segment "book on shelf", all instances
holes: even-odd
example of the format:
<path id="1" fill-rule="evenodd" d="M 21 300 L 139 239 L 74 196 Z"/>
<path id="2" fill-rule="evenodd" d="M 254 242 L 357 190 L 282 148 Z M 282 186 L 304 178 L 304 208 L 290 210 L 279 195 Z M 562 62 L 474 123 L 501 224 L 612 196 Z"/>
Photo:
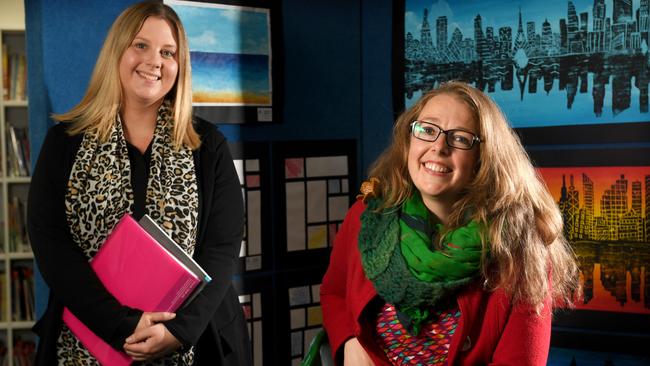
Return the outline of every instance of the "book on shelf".
<path id="1" fill-rule="evenodd" d="M 15 295 L 12 299 L 14 306 L 14 313 L 12 318 L 17 321 L 32 321 L 35 319 L 34 312 L 34 286 L 33 269 L 26 266 L 15 266 L 12 270 L 12 285 L 15 290 Z"/>
<path id="2" fill-rule="evenodd" d="M 31 248 L 29 243 L 26 226 L 26 213 L 24 200 L 17 196 L 12 196 L 7 205 L 8 212 L 9 248 L 9 252 L 30 252 Z"/>
<path id="3" fill-rule="evenodd" d="M 19 310 L 20 312 L 19 306 L 17 300 L 19 297 L 18 290 L 19 292 L 18 285 L 18 274 L 15 270 L 11 270 L 10 275 L 11 297 L 11 316 L 12 320 L 17 321 L 19 317 Z"/>
<path id="4" fill-rule="evenodd" d="M 24 101 L 26 100 L 27 84 L 26 62 L 26 58 L 24 54 L 20 54 L 17 61 L 18 63 L 16 67 L 17 69 L 17 74 L 15 84 L 15 90 L 14 99 Z"/>
<path id="5" fill-rule="evenodd" d="M 22 267 L 19 276 L 20 281 L 22 282 L 21 287 L 22 287 L 21 300 L 22 306 L 24 309 L 24 315 L 23 319 L 27 321 L 35 321 L 35 316 L 34 273 L 32 267 Z"/>
<path id="6" fill-rule="evenodd" d="M 12 306 L 12 319 L 15 321 L 32 321 L 35 319 L 34 314 L 34 286 L 33 269 L 27 266 L 18 265 L 11 268 Z"/>
<path id="7" fill-rule="evenodd" d="M 11 176 L 29 176 L 30 170 L 30 151 L 28 135 L 26 128 L 19 128 L 14 126 L 10 123 L 7 123 L 7 135 L 8 169 Z"/>
<path id="8" fill-rule="evenodd" d="M 0 338 L 0 365 L 4 366 L 5 365 L 7 364 L 7 346 L 2 338 Z"/>
<path id="9" fill-rule="evenodd" d="M 0 302 L 0 322 L 3 322 L 7 320 L 6 318 L 8 301 L 5 300 L 4 297 L 6 293 L 7 285 L 6 281 L 5 272 L 4 271 L 0 271 L 0 293 L 3 294 L 3 298 Z"/>
<path id="10" fill-rule="evenodd" d="M 2 60 L 3 82 L 3 100 L 26 100 L 27 92 L 27 69 L 26 56 L 23 54 L 13 53 L 11 49 L 5 44 L 2 45 Z"/>
<path id="11" fill-rule="evenodd" d="M 114 228 L 90 263 L 93 269 L 108 291 L 123 305 L 149 312 L 156 311 L 175 311 L 192 299 L 212 279 L 205 271 L 167 235 L 165 231 L 146 215 L 138 223 L 130 215 L 125 214 Z M 92 355 L 103 365 L 129 365 L 132 360 L 126 353 L 114 349 L 97 336 L 69 311 L 66 307 L 63 313 L 64 322 Z"/>
<path id="12" fill-rule="evenodd" d="M 3 84 L 3 99 L 8 101 L 9 97 L 9 60 L 8 47 L 5 43 L 2 46 L 2 62 Z"/>
<path id="13" fill-rule="evenodd" d="M 34 340 L 26 339 L 22 339 L 21 337 L 17 337 L 14 339 L 13 350 L 13 357 L 15 366 L 30 366 L 34 364 L 35 360 L 36 348 L 36 344 Z"/>

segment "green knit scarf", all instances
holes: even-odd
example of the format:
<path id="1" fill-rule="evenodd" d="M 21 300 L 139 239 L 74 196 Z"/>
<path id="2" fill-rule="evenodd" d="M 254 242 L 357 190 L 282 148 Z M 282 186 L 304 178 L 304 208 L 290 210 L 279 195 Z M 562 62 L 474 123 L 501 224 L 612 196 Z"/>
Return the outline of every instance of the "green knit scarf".
<path id="1" fill-rule="evenodd" d="M 435 248 L 433 241 L 438 233 L 444 230 L 443 224 L 432 225 L 432 215 L 422 201 L 420 196 L 417 192 L 405 202 L 400 209 L 374 212 L 380 203 L 379 199 L 369 199 L 367 208 L 361 216 L 361 228 L 358 240 L 362 263 L 366 276 L 372 281 L 379 295 L 387 302 L 396 306 L 400 320 L 412 334 L 418 334 L 422 324 L 430 318 L 430 309 L 450 298 L 461 288 L 469 283 L 478 275 L 481 263 L 482 249 L 480 234 L 481 226 L 477 221 L 471 221 L 466 225 L 446 233 L 440 250 Z"/>

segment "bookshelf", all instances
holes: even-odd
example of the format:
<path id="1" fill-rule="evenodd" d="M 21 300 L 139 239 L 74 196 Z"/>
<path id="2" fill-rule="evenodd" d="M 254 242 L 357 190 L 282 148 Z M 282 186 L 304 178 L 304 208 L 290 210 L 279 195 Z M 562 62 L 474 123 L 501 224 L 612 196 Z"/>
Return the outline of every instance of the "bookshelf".
<path id="1" fill-rule="evenodd" d="M 2 95 L 0 99 L 0 286 L 0 365 L 31 365 L 35 351 L 35 337 L 31 331 L 34 321 L 34 301 L 33 256 L 26 233 L 25 220 L 25 213 L 31 170 L 28 133 L 28 109 L 26 81 L 25 31 L 21 29 L 0 29 L 0 40 L 2 44 L 0 51 L 2 82 Z"/>

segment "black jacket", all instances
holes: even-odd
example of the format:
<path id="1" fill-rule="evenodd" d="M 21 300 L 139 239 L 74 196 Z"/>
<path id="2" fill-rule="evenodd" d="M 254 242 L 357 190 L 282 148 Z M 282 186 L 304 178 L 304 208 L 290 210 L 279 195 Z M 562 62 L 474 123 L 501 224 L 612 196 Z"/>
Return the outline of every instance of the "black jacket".
<path id="1" fill-rule="evenodd" d="M 33 328 L 39 337 L 36 365 L 56 365 L 56 344 L 61 328 L 61 315 L 64 304 L 95 333 L 115 348 L 121 350 L 125 340 L 134 330 L 141 315 L 141 311 L 120 305 L 106 290 L 93 272 L 81 250 L 71 238 L 66 220 L 64 205 L 67 182 L 82 139 L 82 135 L 70 136 L 66 133 L 67 124 L 62 123 L 50 128 L 43 144 L 30 186 L 27 221 L 30 240 L 39 269 L 50 289 L 50 295 L 46 312 Z M 232 284 L 232 277 L 242 238 L 244 213 L 240 186 L 224 136 L 208 123 L 201 121 L 194 124 L 201 137 L 202 146 L 193 152 L 199 189 L 199 224 L 194 258 L 214 280 L 189 305 L 178 311 L 176 318 L 165 323 L 170 332 L 185 346 L 196 345 L 195 365 L 246 365 L 251 363 L 248 333 L 242 310 Z"/>

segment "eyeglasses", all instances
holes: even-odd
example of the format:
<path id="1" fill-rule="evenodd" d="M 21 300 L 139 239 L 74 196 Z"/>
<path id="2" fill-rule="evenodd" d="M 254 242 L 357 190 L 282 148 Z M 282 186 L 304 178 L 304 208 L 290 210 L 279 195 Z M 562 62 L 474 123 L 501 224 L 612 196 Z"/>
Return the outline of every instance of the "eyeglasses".
<path id="1" fill-rule="evenodd" d="M 469 150 L 473 147 L 475 143 L 480 143 L 481 139 L 472 133 L 461 129 L 455 129 L 445 130 L 433 123 L 421 121 L 415 121 L 411 123 L 411 132 L 414 137 L 424 141 L 435 142 L 439 137 L 441 133 L 445 133 L 445 143 L 450 147 L 463 150 Z"/>

